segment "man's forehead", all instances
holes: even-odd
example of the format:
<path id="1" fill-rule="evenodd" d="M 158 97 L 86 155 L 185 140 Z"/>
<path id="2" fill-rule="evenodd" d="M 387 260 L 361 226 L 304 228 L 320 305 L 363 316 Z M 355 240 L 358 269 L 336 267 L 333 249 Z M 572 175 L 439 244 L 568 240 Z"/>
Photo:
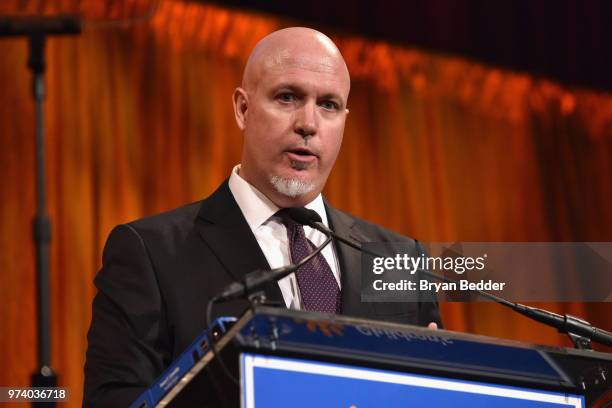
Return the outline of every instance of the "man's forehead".
<path id="1" fill-rule="evenodd" d="M 332 73 L 339 71 L 340 65 L 338 59 L 326 54 L 312 54 L 297 53 L 291 50 L 283 49 L 274 54 L 270 54 L 264 57 L 262 63 L 263 70 L 269 70 L 277 72 L 285 69 L 298 68 L 309 70 Z"/>
<path id="2" fill-rule="evenodd" d="M 247 63 L 243 78 L 243 88 L 248 89 L 256 89 L 270 81 L 274 81 L 279 76 L 294 76 L 293 74 L 302 74 L 312 80 L 311 73 L 318 77 L 321 73 L 324 78 L 318 79 L 346 85 L 347 93 L 350 88 L 350 77 L 345 63 L 340 52 L 333 42 L 325 35 L 314 30 L 302 28 L 291 28 L 278 31 L 266 37 L 256 46 Z"/>

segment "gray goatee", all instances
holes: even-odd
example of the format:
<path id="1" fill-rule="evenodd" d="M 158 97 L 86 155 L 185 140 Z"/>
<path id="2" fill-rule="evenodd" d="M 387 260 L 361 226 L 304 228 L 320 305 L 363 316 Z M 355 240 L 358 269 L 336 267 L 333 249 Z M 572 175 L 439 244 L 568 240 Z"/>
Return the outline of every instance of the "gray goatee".
<path id="1" fill-rule="evenodd" d="M 302 180 L 293 178 L 286 178 L 278 176 L 271 176 L 270 181 L 273 186 L 280 194 L 293 198 L 313 191 L 315 187 L 314 184 L 306 182 Z"/>

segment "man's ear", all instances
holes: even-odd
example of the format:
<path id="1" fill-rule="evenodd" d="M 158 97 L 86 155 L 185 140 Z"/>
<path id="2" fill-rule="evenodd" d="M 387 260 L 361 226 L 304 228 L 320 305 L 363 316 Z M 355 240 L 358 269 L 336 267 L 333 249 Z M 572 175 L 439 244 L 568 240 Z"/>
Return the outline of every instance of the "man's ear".
<path id="1" fill-rule="evenodd" d="M 244 130 L 246 126 L 246 122 L 248 109 L 248 97 L 246 91 L 239 87 L 234 90 L 233 96 L 233 105 L 235 116 L 236 121 L 238 126 L 240 130 Z"/>

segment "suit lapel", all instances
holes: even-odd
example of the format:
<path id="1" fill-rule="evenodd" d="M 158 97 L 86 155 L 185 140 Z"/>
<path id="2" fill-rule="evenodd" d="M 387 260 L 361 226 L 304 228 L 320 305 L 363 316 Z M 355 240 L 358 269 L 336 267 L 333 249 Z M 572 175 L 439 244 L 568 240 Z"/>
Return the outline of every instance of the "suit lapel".
<path id="1" fill-rule="evenodd" d="M 371 303 L 361 303 L 361 253 L 357 250 L 346 245 L 334 241 L 334 248 L 337 255 L 341 274 L 341 280 L 342 314 L 359 317 L 367 317 L 373 314 L 373 308 Z M 360 243 L 366 242 L 367 238 L 363 236 L 355 226 L 355 220 L 344 213 L 330 206 L 325 202 L 328 219 L 330 228 L 339 235 L 344 237 L 348 237 Z"/>
<path id="2" fill-rule="evenodd" d="M 259 245 L 230 190 L 227 179 L 212 195 L 203 201 L 198 216 L 196 227 L 200 235 L 230 276 L 231 280 L 236 281 L 242 279 L 245 274 L 257 269 L 271 269 Z M 273 302 L 283 302 L 282 294 L 277 284 L 271 284 L 265 291 L 267 299 Z"/>

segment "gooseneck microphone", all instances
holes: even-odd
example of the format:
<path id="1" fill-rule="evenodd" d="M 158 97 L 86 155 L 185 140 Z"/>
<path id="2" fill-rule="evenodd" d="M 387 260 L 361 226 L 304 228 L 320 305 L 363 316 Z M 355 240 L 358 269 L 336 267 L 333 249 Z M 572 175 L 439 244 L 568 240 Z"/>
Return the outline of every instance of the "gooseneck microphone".
<path id="1" fill-rule="evenodd" d="M 323 243 L 307 256 L 297 263 L 270 270 L 256 270 L 245 275 L 242 279 L 227 286 L 219 295 L 215 297 L 215 302 L 221 302 L 249 295 L 258 291 L 265 287 L 269 282 L 278 281 L 292 273 L 308 262 L 322 251 L 332 240 L 332 236 L 324 231 L 320 231 L 328 237 Z M 290 208 L 284 211 L 292 220 L 302 225 L 309 225 L 309 223 L 320 223 L 322 218 L 314 211 L 303 208 Z"/>
<path id="2" fill-rule="evenodd" d="M 211 327 L 213 305 L 217 303 L 248 296 L 261 290 L 271 282 L 276 282 L 294 272 L 312 259 L 322 251 L 332 240 L 332 235 L 322 231 L 327 237 L 325 241 L 311 253 L 296 264 L 292 264 L 282 267 L 270 270 L 256 270 L 245 275 L 240 281 L 230 284 L 218 295 L 210 299 L 207 304 L 206 313 L 206 327 Z M 303 208 L 294 208 L 290 209 L 285 209 L 285 213 L 294 221 L 302 225 L 307 225 L 310 223 L 321 222 L 320 216 L 314 211 L 307 210 Z M 225 375 L 235 384 L 240 386 L 240 382 L 229 370 L 218 353 L 214 344 L 211 348 L 214 357 L 219 363 Z"/>
<path id="3" fill-rule="evenodd" d="M 302 207 L 284 208 L 284 212 L 294 221 L 302 225 L 306 225 L 310 226 L 311 223 L 321 223 L 322 221 L 321 217 L 316 211 L 312 210 Z"/>
<path id="4" fill-rule="evenodd" d="M 608 346 L 612 346 L 612 332 L 597 328 L 586 321 L 577 317 L 569 315 L 561 315 L 545 310 L 524 305 L 519 303 L 511 302 L 503 298 L 481 290 L 475 289 L 468 290 L 482 297 L 492 300 L 521 314 L 531 319 L 542 323 L 557 329 L 559 332 L 566 333 L 574 340 L 573 334 Z M 375 253 L 367 249 L 362 247 L 360 243 L 337 234 L 321 222 L 321 219 L 317 213 L 311 210 L 304 208 L 292 208 L 288 212 L 295 221 L 311 227 L 351 247 L 375 257 L 384 257 L 384 255 Z M 438 275 L 427 270 L 421 269 L 416 269 L 420 273 L 436 280 L 451 283 L 458 283 L 456 280 L 443 276 Z"/>

